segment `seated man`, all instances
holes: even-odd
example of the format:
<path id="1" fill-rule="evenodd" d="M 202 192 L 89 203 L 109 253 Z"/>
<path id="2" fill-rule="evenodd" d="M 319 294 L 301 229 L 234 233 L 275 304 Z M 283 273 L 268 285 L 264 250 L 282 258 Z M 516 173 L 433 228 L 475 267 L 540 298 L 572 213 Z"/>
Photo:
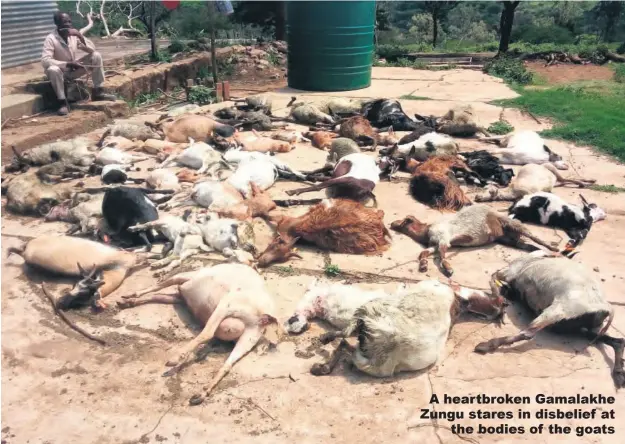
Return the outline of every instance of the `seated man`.
<path id="1" fill-rule="evenodd" d="M 76 29 L 72 27 L 71 17 L 67 13 L 58 12 L 54 13 L 54 22 L 57 29 L 46 37 L 43 48 L 42 57 L 42 64 L 59 101 L 59 114 L 68 115 L 64 86 L 64 78 L 75 79 L 85 75 L 89 70 L 93 81 L 93 87 L 91 96 L 92 100 L 115 100 L 115 96 L 104 93 L 102 87 L 104 80 L 103 62 L 100 53 L 96 52 L 93 43 L 87 39 Z M 76 61 L 77 48 L 89 54 Z"/>

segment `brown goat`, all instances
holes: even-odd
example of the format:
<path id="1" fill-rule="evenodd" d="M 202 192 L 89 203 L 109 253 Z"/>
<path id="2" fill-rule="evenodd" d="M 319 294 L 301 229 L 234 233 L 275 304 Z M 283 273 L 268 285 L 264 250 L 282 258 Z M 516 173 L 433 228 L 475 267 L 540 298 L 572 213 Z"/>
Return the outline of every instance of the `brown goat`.
<path id="1" fill-rule="evenodd" d="M 458 210 L 464 206 L 471 205 L 471 201 L 465 194 L 460 187 L 453 173 L 458 172 L 468 175 L 474 174 L 464 162 L 455 156 L 447 155 L 433 157 L 416 167 L 412 176 L 409 187 L 411 195 L 418 201 L 440 210 Z"/>
<path id="2" fill-rule="evenodd" d="M 235 131 L 233 127 L 221 123 L 206 116 L 194 115 L 184 115 L 176 119 L 168 119 L 156 124 L 146 121 L 146 125 L 159 132 L 163 133 L 167 141 L 178 143 L 187 143 L 190 137 L 197 141 L 203 141 L 215 134 L 224 137 L 230 137 Z"/>
<path id="3" fill-rule="evenodd" d="M 329 149 L 331 145 L 333 139 L 339 136 L 333 132 L 323 131 L 311 131 L 303 134 L 306 138 L 310 139 L 313 147 L 325 150 Z"/>
<path id="4" fill-rule="evenodd" d="M 277 207 L 276 203 L 271 198 L 268 194 L 264 192 L 254 183 L 250 181 L 251 193 L 251 197 L 239 203 L 223 209 L 215 208 L 211 208 L 211 210 L 217 213 L 220 217 L 227 218 L 233 218 L 239 220 L 247 220 L 254 217 L 265 216 Z"/>
<path id="5" fill-rule="evenodd" d="M 361 204 L 350 200 L 342 199 L 332 199 L 313 206 L 307 213 L 299 217 L 291 217 L 284 215 L 269 215 L 269 220 L 277 224 L 277 236 L 262 254 L 258 257 L 258 266 L 265 267 L 275 262 L 285 262 L 291 257 L 301 257 L 293 249 L 294 244 L 300 239 L 313 243 L 323 249 L 339 253 L 358 254 L 376 254 L 386 250 L 390 245 L 390 234 L 383 222 L 384 211 L 367 208 Z"/>
<path id="6" fill-rule="evenodd" d="M 354 116 L 343 121 L 340 126 L 339 132 L 339 136 L 348 138 L 358 142 L 360 146 L 371 146 L 372 151 L 376 149 L 378 142 L 378 134 L 367 119 L 361 116 Z"/>

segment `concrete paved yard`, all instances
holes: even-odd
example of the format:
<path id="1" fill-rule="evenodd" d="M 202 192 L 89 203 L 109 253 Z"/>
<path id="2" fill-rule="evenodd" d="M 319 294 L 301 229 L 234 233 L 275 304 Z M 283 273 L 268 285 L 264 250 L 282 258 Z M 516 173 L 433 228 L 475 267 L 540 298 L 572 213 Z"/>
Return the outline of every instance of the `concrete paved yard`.
<path id="1" fill-rule="evenodd" d="M 429 370 L 382 380 L 366 377 L 341 364 L 330 377 L 313 377 L 308 370 L 328 353 L 312 341 L 327 327 L 318 323 L 300 337 L 283 337 L 277 348 L 262 354 L 254 352 L 237 364 L 208 401 L 197 407 L 188 406 L 188 399 L 208 383 L 231 349 L 230 345 L 216 344 L 206 358 L 193 364 L 173 378 L 161 377 L 171 350 L 198 332 L 185 309 L 166 305 L 148 305 L 125 311 L 112 309 L 98 315 L 85 311 L 69 313 L 80 325 L 110 341 L 107 347 L 96 346 L 71 331 L 54 315 L 39 286 L 40 276 L 25 273 L 19 259 L 12 257 L 2 262 L 2 439 L 9 443 L 221 443 L 461 443 L 449 430 L 454 424 L 491 427 L 508 425 L 508 433 L 462 435 L 466 439 L 481 443 L 620 443 L 625 433 L 625 396 L 615 391 L 610 375 L 614 355 L 610 348 L 590 346 L 587 341 L 541 332 L 534 341 L 484 356 L 472 352 L 478 342 L 504 334 L 513 334 L 529 322 L 525 310 L 512 304 L 503 328 L 468 317 L 453 328 L 442 359 Z M 399 68 L 374 68 L 373 87 L 344 94 L 353 97 L 425 96 L 435 100 L 403 100 L 402 105 L 408 114 L 441 114 L 457 102 L 471 102 L 485 126 L 503 117 L 518 129 L 542 129 L 548 127 L 519 112 L 491 105 L 487 101 L 516 96 L 502 81 L 473 71 L 421 71 Z M 393 245 L 384 255 L 371 257 L 321 253 L 317 249 L 303 248 L 303 259 L 264 272 L 268 287 L 275 297 L 281 322 L 289 318 L 313 277 L 320 275 L 328 260 L 350 275 L 349 282 L 371 288 L 393 288 L 401 281 L 443 277 L 433 264 L 426 275 L 419 273 L 417 257 L 422 248 L 406 237 L 393 233 Z M 609 300 L 615 304 L 616 315 L 609 333 L 622 338 L 625 331 L 625 230 L 624 195 L 583 190 L 585 197 L 605 209 L 609 218 L 595 225 L 574 260 L 594 269 Z M 456 281 L 464 285 L 487 288 L 489 275 L 523 253 L 500 245 L 476 249 L 451 250 Z M 598 183 L 625 186 L 625 168 L 588 148 L 551 140 L 548 145 L 573 165 L 567 174 L 597 179 Z M 386 224 L 410 214 L 429 222 L 445 216 L 409 197 L 406 173 L 397 181 L 379 183 L 376 193 Z M 600 412 L 616 411 L 615 419 L 494 419 L 470 420 L 468 411 L 511 412 L 516 417 L 519 408 L 532 412 L 559 407 L 565 411 L 598 408 Z M 18 245 L 21 236 L 64 232 L 66 225 L 10 215 L 5 211 L 2 220 L 2 257 L 9 247 Z M 443 405 L 443 395 L 531 396 L 532 404 Z M 533 401 L 537 394 L 564 396 L 598 394 L 616 397 L 612 405 L 540 405 Z M 325 162 L 325 153 L 302 143 L 293 152 L 278 155 L 296 168 L 313 169 Z M 135 273 L 110 297 L 110 301 L 155 282 L 148 269 Z M 464 419 L 435 421 L 421 418 L 434 392 L 442 402 L 433 407 L 439 412 L 464 412 Z M 570 435 L 529 434 L 529 427 L 542 423 L 573 427 Z M 567 242 L 563 232 L 532 226 L 531 230 L 549 241 Z M 275 113 L 282 116 L 293 90 L 275 92 Z M 614 435 L 607 430 L 577 437 L 576 426 L 614 426 Z M 281 181 L 269 191 L 276 198 L 287 198 L 284 191 L 300 185 Z M 258 246 L 262 251 L 272 234 L 259 219 Z M 555 193 L 577 203 L 579 189 L 558 187 Z M 481 148 L 477 140 L 458 140 L 463 150 Z M 510 433 L 510 426 L 524 426 L 525 434 Z M 294 92 L 299 97 L 317 97 L 325 94 Z M 58 293 L 64 286 L 48 285 Z M 289 209 L 292 213 L 304 212 L 304 208 Z"/>

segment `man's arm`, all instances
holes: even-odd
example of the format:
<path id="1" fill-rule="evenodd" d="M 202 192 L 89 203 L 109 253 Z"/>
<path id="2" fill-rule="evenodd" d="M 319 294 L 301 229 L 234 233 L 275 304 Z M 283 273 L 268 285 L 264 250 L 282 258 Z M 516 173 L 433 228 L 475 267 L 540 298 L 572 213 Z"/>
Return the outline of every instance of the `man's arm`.
<path id="1" fill-rule="evenodd" d="M 51 66 L 57 66 L 62 69 L 67 69 L 67 62 L 54 59 L 55 46 L 54 42 L 53 37 L 49 36 L 45 39 L 43 48 L 41 61 L 44 69 L 48 69 Z"/>
<path id="2" fill-rule="evenodd" d="M 94 44 L 88 39 L 83 37 L 84 42 L 79 39 L 78 40 L 78 46 L 77 44 L 78 49 L 90 54 L 94 52 L 96 49 Z"/>

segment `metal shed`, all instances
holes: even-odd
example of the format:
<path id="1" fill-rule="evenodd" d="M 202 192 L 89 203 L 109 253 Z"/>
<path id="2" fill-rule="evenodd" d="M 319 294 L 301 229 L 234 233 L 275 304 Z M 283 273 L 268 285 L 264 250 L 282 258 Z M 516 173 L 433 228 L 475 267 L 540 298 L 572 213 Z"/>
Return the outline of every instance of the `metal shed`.
<path id="1" fill-rule="evenodd" d="M 44 38 L 54 29 L 53 14 L 58 10 L 57 1 L 36 1 L 2 0 L 0 4 L 1 10 L 1 67 L 6 68 L 34 62 L 40 60 Z"/>

